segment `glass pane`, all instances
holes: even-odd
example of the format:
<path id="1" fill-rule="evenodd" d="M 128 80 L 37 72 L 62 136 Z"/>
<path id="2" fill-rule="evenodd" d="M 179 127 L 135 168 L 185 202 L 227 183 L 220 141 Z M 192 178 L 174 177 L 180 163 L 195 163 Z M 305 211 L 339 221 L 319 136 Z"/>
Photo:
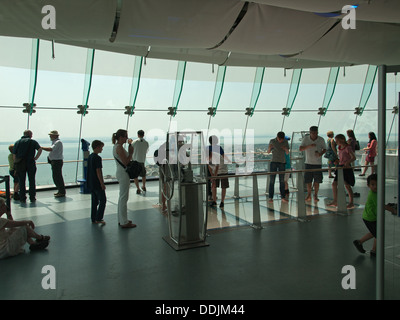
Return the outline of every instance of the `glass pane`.
<path id="1" fill-rule="evenodd" d="M 130 103 L 132 80 L 135 60 L 135 56 L 108 52 L 99 50 L 95 50 L 95 55 L 93 71 L 92 84 L 89 99 L 89 111 L 92 109 L 119 109 L 123 115 L 126 106 Z"/>

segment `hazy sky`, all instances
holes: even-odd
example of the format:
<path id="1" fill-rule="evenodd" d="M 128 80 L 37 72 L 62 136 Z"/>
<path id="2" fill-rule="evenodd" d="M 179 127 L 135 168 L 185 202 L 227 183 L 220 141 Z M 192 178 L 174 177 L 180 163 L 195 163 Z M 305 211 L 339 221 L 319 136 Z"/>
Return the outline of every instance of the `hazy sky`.
<path id="1" fill-rule="evenodd" d="M 207 64 L 187 63 L 182 93 L 176 117 L 170 119 L 167 108 L 172 106 L 178 62 L 152 59 L 148 59 L 142 67 L 142 74 L 133 117 L 129 118 L 129 134 L 135 138 L 137 130 L 142 129 L 149 135 L 164 136 L 170 125 L 177 129 L 207 130 L 208 126 L 216 131 L 229 130 L 244 133 L 247 117 L 244 113 L 250 102 L 256 68 L 227 67 L 225 82 L 216 115 L 210 119 L 206 111 L 212 104 L 218 67 Z M 295 131 L 306 130 L 320 121 L 320 131 L 324 137 L 327 130 L 343 133 L 354 126 L 355 120 L 354 109 L 358 106 L 367 69 L 366 65 L 341 68 L 338 78 L 336 89 L 326 116 L 320 119 L 317 111 L 322 105 L 330 68 L 303 70 L 299 91 L 290 116 L 284 118 L 281 113 L 286 106 L 292 71 L 266 68 L 261 92 L 253 117 L 248 119 L 247 128 L 254 130 L 255 137 L 269 137 L 282 129 L 289 135 Z M 84 90 L 87 49 L 56 44 L 55 59 L 51 58 L 50 42 L 41 41 L 35 102 L 37 111 L 29 119 L 29 127 L 37 138 L 46 138 L 49 131 L 57 129 L 63 138 L 77 138 L 80 130 L 81 116 L 77 114 L 77 106 L 84 103 L 86 96 Z M 96 51 L 92 84 L 89 99 L 89 114 L 82 118 L 82 138 L 108 137 L 119 128 L 126 128 L 128 117 L 124 113 L 132 95 L 133 56 Z M 15 141 L 28 126 L 28 115 L 22 112 L 22 104 L 30 101 L 31 73 L 30 69 L 32 40 L 0 37 L 0 113 L 3 120 L 0 141 Z M 370 131 L 377 131 L 377 113 L 367 111 L 377 108 L 377 86 L 375 85 L 364 114 L 357 119 L 356 134 L 365 135 Z M 391 109 L 397 102 L 399 89 L 397 84 L 399 76 L 388 75 L 387 108 Z M 392 112 L 387 111 L 388 131 L 392 120 Z"/>

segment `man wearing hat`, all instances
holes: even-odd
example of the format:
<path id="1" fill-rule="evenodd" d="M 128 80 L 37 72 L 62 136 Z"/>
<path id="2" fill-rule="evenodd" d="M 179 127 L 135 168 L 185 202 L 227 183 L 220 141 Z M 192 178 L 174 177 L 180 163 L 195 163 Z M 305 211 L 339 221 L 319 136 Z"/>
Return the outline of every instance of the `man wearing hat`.
<path id="1" fill-rule="evenodd" d="M 57 130 L 52 130 L 49 134 L 50 139 L 53 144 L 49 147 L 42 147 L 42 149 L 49 152 L 48 161 L 51 165 L 52 171 L 52 177 L 55 185 L 58 191 L 53 195 L 56 197 L 65 197 L 66 192 L 65 190 L 65 186 L 62 173 L 63 161 L 63 144 L 59 138 L 59 134 Z"/>

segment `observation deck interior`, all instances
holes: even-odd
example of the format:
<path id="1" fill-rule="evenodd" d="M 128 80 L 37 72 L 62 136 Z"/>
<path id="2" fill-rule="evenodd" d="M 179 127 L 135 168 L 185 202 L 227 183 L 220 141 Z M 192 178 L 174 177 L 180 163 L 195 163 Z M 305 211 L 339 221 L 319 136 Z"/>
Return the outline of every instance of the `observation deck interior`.
<path id="1" fill-rule="evenodd" d="M 252 179 L 240 178 L 240 199 L 233 199 L 233 181 L 228 191 L 224 209 L 211 209 L 208 216 L 208 247 L 175 251 L 161 237 L 168 235 L 167 217 L 162 214 L 158 206 L 158 181 L 147 181 L 147 194 L 137 195 L 135 186 L 132 182 L 128 207 L 128 216 L 138 227 L 133 229 L 120 229 L 117 224 L 118 184 L 107 184 L 107 203 L 105 216 L 106 226 L 93 225 L 90 221 L 90 194 L 81 194 L 79 188 L 69 188 L 65 199 L 53 198 L 53 190 L 38 191 L 36 204 L 12 202 L 12 213 L 15 219 L 30 219 L 34 221 L 38 233 L 51 235 L 50 246 L 43 252 L 30 252 L 27 246 L 24 254 L 0 261 L 2 290 L 0 290 L 0 299 L 148 299 L 152 300 L 191 299 L 208 300 L 212 299 L 253 300 L 280 299 L 375 299 L 376 260 L 368 254 L 360 254 L 353 245 L 353 241 L 368 232 L 361 218 L 368 191 L 365 177 L 357 177 L 354 189 L 361 196 L 355 198 L 355 208 L 342 215 L 326 205 L 331 199 L 331 181 L 325 172 L 319 193 L 321 201 L 306 203 L 308 221 L 302 222 L 295 218 L 296 213 L 297 191 L 291 188 L 289 203 L 285 204 L 276 195 L 273 204 L 269 203 L 265 195 L 266 177 L 261 175 L 258 180 L 262 229 L 252 229 Z M 386 212 L 385 259 L 385 299 L 400 299 L 400 247 L 395 237 L 400 231 L 398 217 Z M 56 271 L 56 289 L 43 290 L 41 283 L 44 276 L 41 272 L 44 265 L 53 265 Z M 347 265 L 354 265 L 356 272 L 356 289 L 344 290 L 341 285 L 343 277 L 342 268 Z M 393 202 L 397 192 L 397 181 L 388 179 L 386 183 L 386 202 Z M 373 244 L 371 240 L 363 245 L 368 252 Z"/>

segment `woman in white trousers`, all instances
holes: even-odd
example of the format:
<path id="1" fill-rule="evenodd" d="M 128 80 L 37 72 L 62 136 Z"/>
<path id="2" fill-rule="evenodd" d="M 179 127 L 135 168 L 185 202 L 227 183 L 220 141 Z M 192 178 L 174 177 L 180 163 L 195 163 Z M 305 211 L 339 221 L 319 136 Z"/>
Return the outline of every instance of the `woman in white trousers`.
<path id="1" fill-rule="evenodd" d="M 119 183 L 118 215 L 118 222 L 121 228 L 133 228 L 137 226 L 134 224 L 127 218 L 127 204 L 129 197 L 130 179 L 128 174 L 123 166 L 116 160 L 116 177 Z M 132 139 L 128 139 L 128 132 L 120 128 L 112 137 L 112 143 L 114 144 L 113 151 L 113 156 L 121 162 L 126 166 L 132 158 L 133 150 L 132 144 Z M 129 146 L 127 152 L 123 145 L 128 141 Z"/>

